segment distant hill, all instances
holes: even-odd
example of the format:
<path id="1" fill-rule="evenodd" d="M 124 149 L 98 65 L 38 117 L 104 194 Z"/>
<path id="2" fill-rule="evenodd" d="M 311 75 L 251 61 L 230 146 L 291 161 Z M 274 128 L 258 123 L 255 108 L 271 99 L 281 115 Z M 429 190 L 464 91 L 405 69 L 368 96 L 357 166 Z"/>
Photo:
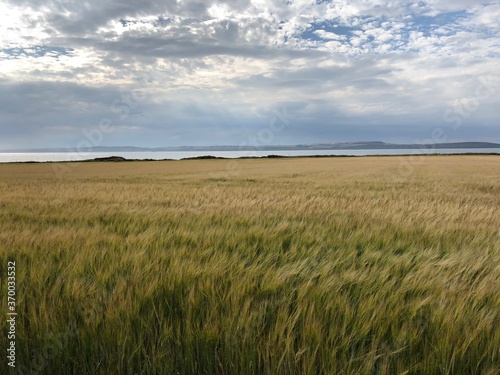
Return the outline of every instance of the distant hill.
<path id="1" fill-rule="evenodd" d="M 447 143 L 425 144 L 400 144 L 388 143 L 377 141 L 367 141 L 365 142 L 325 143 L 289 145 L 244 146 L 190 146 L 149 148 L 129 146 L 114 147 L 98 146 L 94 147 L 89 151 L 96 152 L 151 152 L 174 151 L 270 151 L 293 150 L 362 150 L 385 149 L 446 149 L 491 148 L 500 148 L 500 144 L 488 142 L 463 142 Z M 30 149 L 22 149 L 0 150 L 0 152 L 7 153 L 15 152 L 38 153 L 70 152 L 75 150 L 70 150 L 63 148 L 32 148 Z"/>

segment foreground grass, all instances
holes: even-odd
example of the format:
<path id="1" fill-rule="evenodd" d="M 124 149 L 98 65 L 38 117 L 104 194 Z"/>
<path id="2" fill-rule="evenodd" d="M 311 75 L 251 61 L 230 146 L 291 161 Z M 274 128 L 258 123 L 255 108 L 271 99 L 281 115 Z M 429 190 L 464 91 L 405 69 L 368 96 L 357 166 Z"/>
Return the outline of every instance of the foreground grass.
<path id="1" fill-rule="evenodd" d="M 8 259 L 17 261 L 17 372 L 27 374 L 500 374 L 500 166 L 498 156 L 426 157 L 410 174 L 401 175 L 400 158 L 347 158 L 238 161 L 235 165 L 223 160 L 137 163 L 95 163 L 78 165 L 60 179 L 55 178 L 51 165 L 0 165 L 0 248 L 2 293 L 7 290 L 5 279 Z M 9 374 L 4 357 L 0 372 Z M 1 311 L 7 312 L 6 298 L 2 298 Z"/>

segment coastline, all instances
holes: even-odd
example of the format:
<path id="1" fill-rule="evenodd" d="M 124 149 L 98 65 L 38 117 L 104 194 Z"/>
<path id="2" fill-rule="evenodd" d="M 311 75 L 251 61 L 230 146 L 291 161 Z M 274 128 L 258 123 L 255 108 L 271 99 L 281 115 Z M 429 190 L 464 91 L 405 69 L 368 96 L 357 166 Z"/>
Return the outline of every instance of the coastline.
<path id="1" fill-rule="evenodd" d="M 350 158 L 397 157 L 409 157 L 456 156 L 500 156 L 500 150 L 499 153 L 487 152 L 489 153 L 431 153 L 409 154 L 388 154 L 366 155 L 290 155 L 292 156 L 271 154 L 264 156 L 242 156 L 233 158 L 227 157 L 208 155 L 189 157 L 178 159 L 171 159 L 167 158 L 161 159 L 152 159 L 148 158 L 142 159 L 134 159 L 117 156 L 104 157 L 80 160 L 54 161 L 0 161 L 0 164 L 50 164 L 83 163 L 90 163 L 111 162 L 115 163 L 130 162 L 158 162 L 173 161 L 177 162 L 181 161 L 198 160 L 243 160 L 266 159 L 296 159 L 319 158 L 325 159 L 330 158 Z"/>

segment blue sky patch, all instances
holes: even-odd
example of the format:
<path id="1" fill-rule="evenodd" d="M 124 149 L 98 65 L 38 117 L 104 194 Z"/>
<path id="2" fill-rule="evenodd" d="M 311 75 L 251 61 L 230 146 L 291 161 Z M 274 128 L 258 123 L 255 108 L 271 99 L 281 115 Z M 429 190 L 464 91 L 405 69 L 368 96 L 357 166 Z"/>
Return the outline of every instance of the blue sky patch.
<path id="1" fill-rule="evenodd" d="M 350 26 L 340 21 L 327 21 L 312 23 L 308 29 L 300 33 L 297 38 L 301 39 L 321 43 L 329 39 L 322 36 L 316 32 L 321 29 L 326 32 L 333 33 L 340 36 L 339 40 L 349 45 L 353 38 L 365 34 L 361 45 L 376 45 L 380 44 L 376 36 L 371 35 L 367 35 L 371 29 L 381 28 L 396 36 L 397 41 L 389 41 L 383 42 L 389 46 L 391 51 L 402 49 L 409 43 L 412 32 L 420 32 L 425 37 L 429 37 L 437 34 L 437 30 L 440 29 L 439 35 L 451 35 L 459 28 L 463 29 L 460 24 L 462 20 L 467 19 L 468 13 L 465 9 L 461 11 L 442 13 L 435 16 L 430 16 L 414 14 L 404 19 L 394 19 L 390 20 L 385 17 L 376 17 L 370 16 L 356 17 L 356 26 Z M 393 25 L 404 22 L 404 27 L 395 29 Z"/>
<path id="2" fill-rule="evenodd" d="M 460 21 L 467 17 L 467 11 L 462 11 L 443 13 L 435 16 L 415 15 L 412 16 L 412 27 L 423 33 L 425 36 L 429 36 L 436 28 L 445 26 L 450 25 L 456 25 Z"/>
<path id="3" fill-rule="evenodd" d="M 319 30 L 324 30 L 324 31 L 333 33 L 340 36 L 344 36 L 348 38 L 352 36 L 354 31 L 361 29 L 358 27 L 353 27 L 337 24 L 330 22 L 322 22 L 318 23 L 313 23 L 309 29 L 300 34 L 299 38 L 304 39 L 316 41 L 325 41 L 318 34 L 314 33 Z"/>
<path id="4" fill-rule="evenodd" d="M 74 50 L 75 49 L 70 48 L 50 46 L 30 46 L 32 47 L 20 48 L 8 48 L 0 49 L 1 53 L 9 55 L 9 58 L 34 57 L 39 57 L 48 56 L 52 57 L 57 58 L 62 55 L 72 55 Z"/>

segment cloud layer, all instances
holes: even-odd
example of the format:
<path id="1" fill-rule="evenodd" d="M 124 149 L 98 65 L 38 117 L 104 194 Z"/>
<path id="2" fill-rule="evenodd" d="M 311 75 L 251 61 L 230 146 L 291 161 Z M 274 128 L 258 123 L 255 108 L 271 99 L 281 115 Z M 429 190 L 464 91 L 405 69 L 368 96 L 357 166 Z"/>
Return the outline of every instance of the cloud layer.
<path id="1" fill-rule="evenodd" d="M 318 1 L 252 0 L 222 1 L 59 1 L 17 0 L 0 2 L 2 21 L 0 28 L 0 149 L 23 147 L 73 147 L 82 139 L 82 132 L 98 128 L 103 121 L 113 123 L 113 130 L 103 138 L 102 145 L 162 146 L 261 143 L 280 144 L 372 140 L 395 142 L 413 142 L 431 138 L 437 128 L 450 141 L 480 140 L 500 142 L 499 118 L 500 88 L 499 1 L 437 0 L 415 1 L 365 0 Z M 272 126 L 277 113 L 291 114 L 279 129 Z"/>

